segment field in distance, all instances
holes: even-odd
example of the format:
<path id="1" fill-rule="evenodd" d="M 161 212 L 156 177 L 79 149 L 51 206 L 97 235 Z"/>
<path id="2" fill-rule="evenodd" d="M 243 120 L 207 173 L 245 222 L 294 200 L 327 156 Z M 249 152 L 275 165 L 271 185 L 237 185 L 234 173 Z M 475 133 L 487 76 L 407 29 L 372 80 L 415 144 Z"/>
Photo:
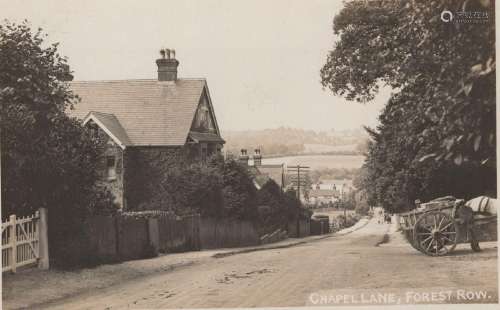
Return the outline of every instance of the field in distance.
<path id="1" fill-rule="evenodd" d="M 299 165 L 309 166 L 313 170 L 324 168 L 347 168 L 345 169 L 361 168 L 365 157 L 361 155 L 303 155 L 299 156 L 289 156 L 270 158 L 264 158 L 262 162 L 264 164 L 280 164 L 284 163 L 288 166 L 296 165 L 301 164 Z"/>
<path id="2" fill-rule="evenodd" d="M 318 153 L 339 152 L 355 152 L 358 145 L 356 144 L 341 145 L 335 146 L 331 145 L 323 144 L 305 143 L 307 144 L 304 144 L 305 151 L 304 149 L 303 153 Z"/>

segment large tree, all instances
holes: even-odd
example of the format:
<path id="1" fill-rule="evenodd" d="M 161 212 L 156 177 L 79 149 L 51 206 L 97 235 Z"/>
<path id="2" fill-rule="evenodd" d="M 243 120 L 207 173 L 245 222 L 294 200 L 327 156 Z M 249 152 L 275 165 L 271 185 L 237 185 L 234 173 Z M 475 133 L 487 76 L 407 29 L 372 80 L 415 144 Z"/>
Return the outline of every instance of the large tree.
<path id="1" fill-rule="evenodd" d="M 372 138 L 363 172 L 364 184 L 371 199 L 391 209 L 398 210 L 408 206 L 413 199 L 419 197 L 431 198 L 439 194 L 450 193 L 466 197 L 489 190 L 496 191 L 495 171 L 496 167 L 495 72 L 495 43 L 493 2 L 487 1 L 442 1 L 376 0 L 347 2 L 344 8 L 334 19 L 333 31 L 339 38 L 321 71 L 322 84 L 335 94 L 342 95 L 350 100 L 370 103 L 381 86 L 394 89 L 391 98 L 380 116 L 380 125 L 370 132 Z M 443 10 L 456 11 L 480 11 L 489 14 L 487 19 L 474 23 L 462 23 L 454 21 L 445 23 L 440 16 Z"/>
<path id="2" fill-rule="evenodd" d="M 40 28 L 33 32 L 28 23 L 14 24 L 7 22 L 0 25 L 0 86 L 1 148 L 2 216 L 7 218 L 10 214 L 27 215 L 41 207 L 49 208 L 49 233 L 52 254 L 59 255 L 68 239 L 77 233 L 85 218 L 94 212 L 113 208 L 112 199 L 108 192 L 95 186 L 98 179 L 96 166 L 103 146 L 82 126 L 81 122 L 67 116 L 65 111 L 77 102 L 77 98 L 69 89 L 68 80 L 72 79 L 66 59 L 59 55 L 56 44 L 49 45 L 44 41 L 45 37 Z"/>

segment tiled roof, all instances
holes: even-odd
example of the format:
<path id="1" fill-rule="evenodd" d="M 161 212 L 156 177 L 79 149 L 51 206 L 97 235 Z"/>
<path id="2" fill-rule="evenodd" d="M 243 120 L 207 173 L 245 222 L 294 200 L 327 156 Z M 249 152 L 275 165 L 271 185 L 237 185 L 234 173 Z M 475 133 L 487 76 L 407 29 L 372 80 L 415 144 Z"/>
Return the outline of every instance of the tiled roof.
<path id="1" fill-rule="evenodd" d="M 321 183 L 324 184 L 330 184 L 341 185 L 345 184 L 349 186 L 353 185 L 352 184 L 352 180 L 350 179 L 321 179 Z"/>
<path id="2" fill-rule="evenodd" d="M 179 79 L 174 82 L 161 82 L 157 80 L 131 80 L 71 82 L 71 90 L 81 98 L 81 102 L 75 105 L 75 109 L 69 111 L 70 115 L 83 119 L 90 111 L 113 114 L 126 133 L 132 145 L 161 145 L 176 146 L 185 144 L 197 107 L 206 84 L 205 79 Z"/>
<path id="3" fill-rule="evenodd" d="M 325 197 L 338 196 L 338 192 L 334 190 L 322 189 L 313 189 L 309 191 L 309 197 Z"/>
<path id="4" fill-rule="evenodd" d="M 262 188 L 266 183 L 272 180 L 267 174 L 263 174 L 258 170 L 256 166 L 247 166 L 249 173 L 252 175 L 254 184 L 258 190 L 259 189 Z"/>
<path id="5" fill-rule="evenodd" d="M 93 111 L 91 111 L 86 118 L 94 117 L 108 129 L 112 134 L 115 137 L 124 145 L 127 146 L 132 144 L 127 134 L 116 117 L 112 114 L 105 113 Z"/>
<path id="6" fill-rule="evenodd" d="M 259 189 L 263 187 L 266 183 L 272 180 L 280 187 L 283 188 L 283 171 L 284 173 L 283 165 L 275 164 L 273 165 L 268 165 L 248 166 L 248 170 L 253 177 L 254 185 Z"/>
<path id="7" fill-rule="evenodd" d="M 281 187 L 283 186 L 283 166 L 281 165 L 257 165 L 259 166 L 254 166 L 255 170 L 261 175 L 265 176 L 273 180 Z"/>
<path id="8" fill-rule="evenodd" d="M 272 180 L 272 179 L 265 175 L 256 174 L 254 178 L 254 183 L 258 189 L 262 188 L 266 183 Z"/>

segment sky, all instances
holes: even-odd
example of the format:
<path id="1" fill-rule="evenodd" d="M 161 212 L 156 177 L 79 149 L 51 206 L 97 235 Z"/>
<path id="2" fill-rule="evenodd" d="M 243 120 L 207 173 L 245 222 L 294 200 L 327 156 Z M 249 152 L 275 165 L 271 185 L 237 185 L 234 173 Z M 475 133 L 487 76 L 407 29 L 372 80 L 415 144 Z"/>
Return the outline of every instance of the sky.
<path id="1" fill-rule="evenodd" d="M 41 27 L 48 35 L 48 42 L 59 42 L 61 54 L 67 56 L 76 80 L 148 79 L 157 77 L 155 59 L 159 58 L 159 48 L 176 49 L 176 57 L 180 62 L 178 74 L 180 78 L 206 78 L 219 125 L 222 130 L 240 130 L 274 128 L 281 126 L 317 130 L 341 130 L 358 128 L 363 125 L 374 126 L 377 122 L 377 117 L 390 95 L 386 88 L 372 103 L 362 104 L 347 101 L 322 88 L 319 72 L 334 44 L 332 25 L 333 18 L 343 6 L 341 0 L 285 0 L 254 0 L 250 1 L 230 0 L 200 0 L 196 1 L 176 0 L 111 1 L 77 0 L 12 1 L 0 0 L 0 18 L 18 22 L 27 19 L 34 28 Z"/>

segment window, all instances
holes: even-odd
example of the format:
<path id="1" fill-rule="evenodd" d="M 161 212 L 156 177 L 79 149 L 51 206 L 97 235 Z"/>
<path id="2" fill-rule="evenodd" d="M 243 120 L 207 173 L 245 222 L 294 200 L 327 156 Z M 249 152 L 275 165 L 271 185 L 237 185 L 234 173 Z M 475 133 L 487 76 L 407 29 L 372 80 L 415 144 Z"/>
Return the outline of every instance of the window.
<path id="1" fill-rule="evenodd" d="M 99 127 L 92 121 L 90 121 L 88 125 L 90 129 L 91 134 L 93 139 L 99 140 Z"/>
<path id="2" fill-rule="evenodd" d="M 107 156 L 106 161 L 106 175 L 108 180 L 112 180 L 116 179 L 116 161 L 114 156 Z"/>
<path id="3" fill-rule="evenodd" d="M 202 161 L 206 161 L 207 157 L 207 144 L 205 143 L 201 143 L 201 159 Z"/>

